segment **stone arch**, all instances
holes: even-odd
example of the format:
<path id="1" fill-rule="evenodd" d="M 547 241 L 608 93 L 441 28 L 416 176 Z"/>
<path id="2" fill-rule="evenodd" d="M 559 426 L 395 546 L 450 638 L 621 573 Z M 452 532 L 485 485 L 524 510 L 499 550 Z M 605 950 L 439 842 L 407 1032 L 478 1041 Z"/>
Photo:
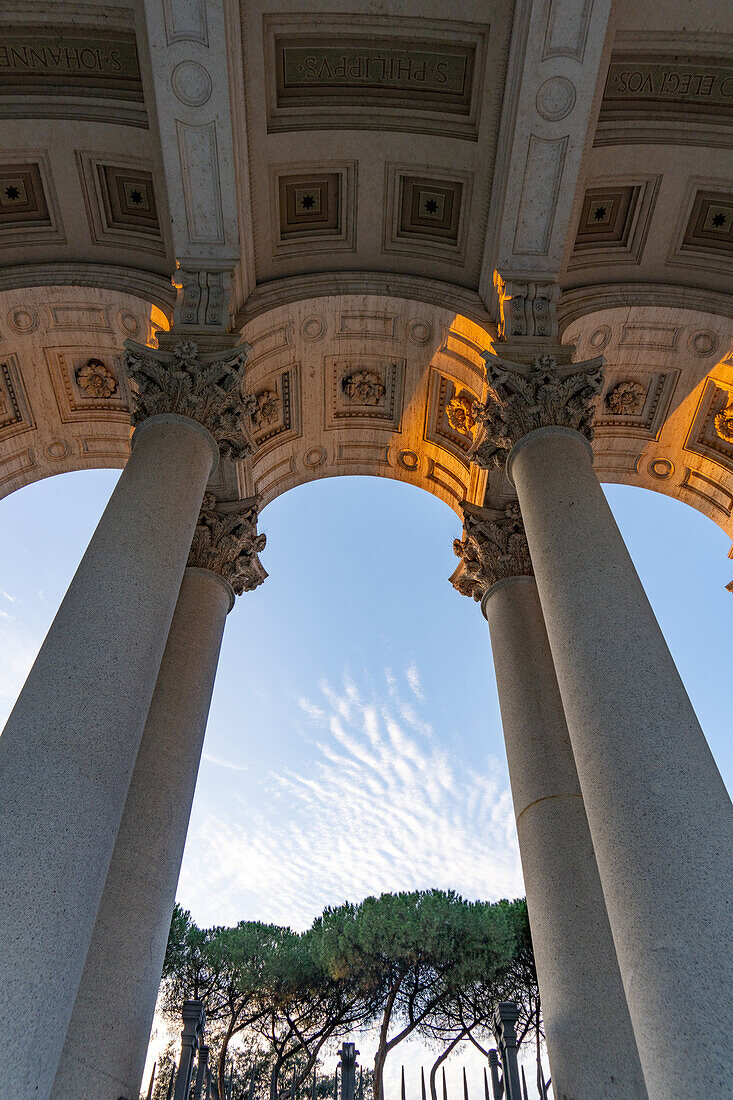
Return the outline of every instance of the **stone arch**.
<path id="1" fill-rule="evenodd" d="M 733 536 L 733 435 L 720 415 L 733 401 L 733 322 L 719 313 L 679 306 L 674 300 L 664 304 L 645 304 L 640 302 L 596 309 L 572 320 L 564 330 L 563 341 L 574 345 L 574 358 L 579 361 L 601 354 L 606 358 L 606 378 L 595 421 L 595 467 L 601 481 L 636 485 L 673 496 L 701 511 Z"/>

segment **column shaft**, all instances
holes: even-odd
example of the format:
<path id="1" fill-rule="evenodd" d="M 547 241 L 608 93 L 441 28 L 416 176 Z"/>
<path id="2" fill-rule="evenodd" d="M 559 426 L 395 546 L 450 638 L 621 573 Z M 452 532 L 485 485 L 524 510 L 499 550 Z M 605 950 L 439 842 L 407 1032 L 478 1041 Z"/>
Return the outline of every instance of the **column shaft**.
<path id="1" fill-rule="evenodd" d="M 482 604 L 490 630 L 530 922 L 556 1100 L 644 1100 L 646 1090 L 616 956 L 535 581 L 530 575 L 503 579 L 489 589 Z"/>
<path id="2" fill-rule="evenodd" d="M 185 573 L 162 660 L 79 990 L 51 1096 L 52 1100 L 114 1100 L 138 1097 L 154 1011 L 225 621 L 234 596 L 228 584 L 213 572 L 189 567 Z"/>
<path id="3" fill-rule="evenodd" d="M 6 1085 L 14 1094 L 42 1099 L 49 1096 L 80 981 L 128 789 L 206 483 L 212 468 L 214 440 L 197 422 L 180 416 L 149 418 L 136 432 L 134 449 L 67 592 L 0 739 L 0 1027 L 6 1055 Z"/>
<path id="4" fill-rule="evenodd" d="M 689 1096 L 725 1096 L 733 1079 L 733 997 L 731 875 L 733 855 L 733 818 L 730 801 L 655 618 L 593 470 L 589 446 L 580 434 L 565 428 L 543 428 L 526 435 L 513 449 L 507 468 L 516 485 L 616 949 L 650 1100 L 688 1100 Z"/>

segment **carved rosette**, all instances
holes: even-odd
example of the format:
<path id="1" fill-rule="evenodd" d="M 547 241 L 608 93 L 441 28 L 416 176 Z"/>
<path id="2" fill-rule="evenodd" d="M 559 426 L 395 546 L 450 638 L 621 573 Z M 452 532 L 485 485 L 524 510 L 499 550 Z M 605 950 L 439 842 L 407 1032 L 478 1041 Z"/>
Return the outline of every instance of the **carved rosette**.
<path id="1" fill-rule="evenodd" d="M 518 503 L 514 502 L 505 506 L 503 515 L 493 516 L 482 509 L 464 508 L 464 538 L 454 540 L 453 548 L 461 563 L 450 579 L 454 587 L 464 595 L 480 601 L 492 585 L 498 581 L 509 577 L 533 575 L 531 559 Z"/>
<path id="2" fill-rule="evenodd" d="M 377 371 L 363 369 L 345 373 L 342 383 L 342 387 L 348 402 L 352 404 L 364 406 L 376 406 L 382 402 L 386 393 L 386 388 L 381 376 Z"/>
<path id="3" fill-rule="evenodd" d="M 446 418 L 453 429 L 471 437 L 476 424 L 474 413 L 474 399 L 464 392 L 451 399 L 446 408 Z"/>
<path id="4" fill-rule="evenodd" d="M 606 404 L 613 415 L 637 415 L 642 411 L 647 391 L 642 384 L 634 380 L 625 380 L 616 384 L 606 395 Z"/>
<path id="5" fill-rule="evenodd" d="M 717 433 L 720 438 L 727 442 L 733 442 L 733 402 L 717 413 L 714 419 L 714 425 Z"/>
<path id="6" fill-rule="evenodd" d="M 275 391 L 266 389 L 255 394 L 250 414 L 253 423 L 259 430 L 278 420 L 282 404 L 281 399 Z"/>
<path id="7" fill-rule="evenodd" d="M 559 369 L 553 355 L 536 356 L 533 366 L 525 366 L 508 362 L 490 352 L 484 352 L 488 390 L 486 403 L 474 405 L 474 415 L 483 428 L 470 457 L 481 467 L 487 469 L 503 466 L 510 451 L 523 436 L 541 427 L 558 426 L 574 429 L 589 439 L 593 439 L 592 423 L 597 399 L 602 389 L 604 358 L 599 358 Z"/>
<path id="8" fill-rule="evenodd" d="M 257 533 L 257 498 L 250 498 L 232 507 L 219 504 L 213 493 L 205 493 L 188 560 L 188 566 L 204 569 L 217 573 L 231 585 L 236 595 L 256 589 L 267 578 L 267 573 L 259 560 L 258 554 L 266 547 L 266 535 Z"/>
<path id="9" fill-rule="evenodd" d="M 246 457 L 251 452 L 251 442 L 241 426 L 243 413 L 251 410 L 253 399 L 242 395 L 242 381 L 249 345 L 242 345 L 227 353 L 200 354 L 195 341 L 183 341 L 175 346 L 172 352 L 149 348 L 131 341 L 126 341 L 123 363 L 133 383 L 135 391 L 131 420 L 135 427 L 150 416 L 171 413 L 192 418 L 208 429 L 215 438 L 222 456 L 236 460 Z"/>
<path id="10" fill-rule="evenodd" d="M 117 381 L 114 375 L 104 363 L 103 361 L 97 358 L 91 358 L 77 370 L 75 376 L 79 387 L 89 398 L 107 398 L 113 395 L 117 388 Z"/>

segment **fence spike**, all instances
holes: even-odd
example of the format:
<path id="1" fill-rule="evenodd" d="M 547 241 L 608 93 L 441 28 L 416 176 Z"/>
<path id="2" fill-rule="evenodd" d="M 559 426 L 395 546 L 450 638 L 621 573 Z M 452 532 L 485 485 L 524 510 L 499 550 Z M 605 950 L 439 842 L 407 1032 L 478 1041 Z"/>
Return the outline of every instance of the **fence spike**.
<path id="1" fill-rule="evenodd" d="M 442 1080 L 443 1100 L 448 1100 L 447 1093 L 447 1087 L 445 1070 L 445 1066 L 443 1064 L 442 1071 Z"/>
<path id="2" fill-rule="evenodd" d="M 405 1078 L 405 1074 L 404 1063 L 401 1068 L 401 1100 L 406 1100 Z"/>
<path id="3" fill-rule="evenodd" d="M 463 1082 L 464 1100 L 469 1100 L 468 1088 L 467 1083 L 466 1069 L 464 1065 L 463 1070 Z"/>
<path id="4" fill-rule="evenodd" d="M 152 1100 L 152 1093 L 153 1085 L 156 1073 L 157 1061 L 153 1065 L 148 1089 L 147 1096 L 146 1100 Z"/>
<path id="5" fill-rule="evenodd" d="M 483 1069 L 484 1095 L 485 1100 L 490 1100 L 488 1078 L 486 1067 L 484 1065 Z"/>
<path id="6" fill-rule="evenodd" d="M 529 1100 L 527 1090 L 526 1080 L 524 1066 L 521 1066 L 521 1074 L 523 1094 L 523 1100 Z"/>
<path id="7" fill-rule="evenodd" d="M 421 1066 L 421 1100 L 426 1100 L 426 1091 L 425 1082 L 424 1067 Z"/>

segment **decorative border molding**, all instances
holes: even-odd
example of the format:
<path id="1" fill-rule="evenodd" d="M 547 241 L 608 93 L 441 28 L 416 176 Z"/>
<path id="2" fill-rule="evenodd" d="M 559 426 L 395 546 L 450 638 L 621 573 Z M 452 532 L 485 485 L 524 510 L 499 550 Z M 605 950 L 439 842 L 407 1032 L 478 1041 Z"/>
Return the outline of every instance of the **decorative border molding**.
<path id="1" fill-rule="evenodd" d="M 591 191 L 599 191 L 605 188 L 632 188 L 636 192 L 628 224 L 625 228 L 625 242 L 619 246 L 600 243 L 595 246 L 587 243 L 580 250 L 577 246 L 577 234 L 568 263 L 568 270 L 585 267 L 614 264 L 639 264 L 644 250 L 661 181 L 662 175 L 643 176 L 616 176 L 586 179 L 584 195 Z"/>
<path id="2" fill-rule="evenodd" d="M 450 172 L 418 165 L 388 162 L 385 166 L 385 195 L 382 248 L 383 252 L 408 255 L 439 257 L 442 261 L 461 265 L 465 263 L 468 228 L 470 216 L 473 173 L 457 171 Z M 401 230 L 404 179 L 410 177 L 433 181 L 437 184 L 453 184 L 459 187 L 456 235 L 455 241 L 441 239 L 426 230 L 422 238 L 415 233 Z"/>
<path id="3" fill-rule="evenodd" d="M 686 186 L 670 248 L 666 263 L 699 268 L 707 272 L 717 270 L 727 274 L 731 268 L 731 260 L 730 251 L 717 250 L 712 242 L 709 248 L 695 246 L 684 242 L 698 193 L 702 191 L 712 191 L 727 194 L 733 203 L 733 190 L 730 179 L 705 177 L 691 177 Z"/>
<path id="4" fill-rule="evenodd" d="M 48 223 L 36 226 L 30 226 L 20 223 L 16 229 L 12 226 L 0 227 L 0 245 L 25 245 L 30 246 L 49 243 L 65 244 L 66 240 L 59 203 L 53 180 L 48 152 L 44 149 L 33 149 L 24 148 L 9 150 L 0 156 L 0 165 L 27 165 L 37 167 L 48 213 Z"/>
<path id="5" fill-rule="evenodd" d="M 166 254 L 166 245 L 159 208 L 155 207 L 155 226 L 137 228 L 127 225 L 116 224 L 110 203 L 108 169 L 129 169 L 131 173 L 137 173 L 149 179 L 155 205 L 157 195 L 164 191 L 152 162 L 116 154 L 76 150 L 75 154 L 92 241 L 96 244 L 107 244 L 160 256 Z"/>
<path id="6" fill-rule="evenodd" d="M 354 252 L 356 248 L 356 202 L 358 165 L 356 161 L 291 163 L 270 166 L 270 212 L 274 259 L 291 258 L 316 252 L 345 251 Z M 339 175 L 338 196 L 338 209 L 339 231 L 328 235 L 316 232 L 309 233 L 304 229 L 303 234 L 282 239 L 280 232 L 281 219 L 280 204 L 280 181 L 289 177 L 327 175 Z"/>

